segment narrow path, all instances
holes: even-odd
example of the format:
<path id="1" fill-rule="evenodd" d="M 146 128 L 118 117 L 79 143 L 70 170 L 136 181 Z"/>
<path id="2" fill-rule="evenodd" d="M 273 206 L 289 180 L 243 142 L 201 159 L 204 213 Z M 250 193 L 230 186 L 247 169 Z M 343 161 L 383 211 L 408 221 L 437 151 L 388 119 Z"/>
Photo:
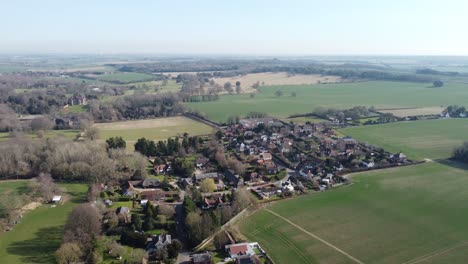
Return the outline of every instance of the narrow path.
<path id="1" fill-rule="evenodd" d="M 317 240 L 318 240 L 323 243 L 339 252 L 355 262 L 360 264 L 364 264 L 363 262 L 344 251 L 330 243 L 314 234 L 308 231 L 284 217 L 268 209 L 264 210 L 267 211 L 272 214 L 282 219 L 293 226 L 312 237 Z"/>
<path id="2" fill-rule="evenodd" d="M 409 261 L 402 263 L 405 264 L 412 264 L 427 260 L 433 257 L 445 254 L 446 253 L 462 246 L 466 245 L 468 242 L 468 241 L 465 241 L 451 247 L 439 250 L 426 255 L 421 256 Z"/>

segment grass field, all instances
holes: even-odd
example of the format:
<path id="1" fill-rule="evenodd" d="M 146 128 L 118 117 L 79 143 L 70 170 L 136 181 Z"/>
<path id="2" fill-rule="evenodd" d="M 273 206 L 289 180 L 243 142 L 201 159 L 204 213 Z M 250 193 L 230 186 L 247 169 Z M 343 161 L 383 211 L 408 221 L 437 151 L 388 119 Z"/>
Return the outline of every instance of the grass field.
<path id="1" fill-rule="evenodd" d="M 418 165 L 363 173 L 353 176 L 354 184 L 323 193 L 309 195 L 286 201 L 278 202 L 255 213 L 240 224 L 240 230 L 251 241 L 257 241 L 277 263 L 390 263 L 423 263 L 466 263 L 466 253 L 468 249 L 468 227 L 465 222 L 468 217 L 468 194 L 465 190 L 468 183 L 468 171 L 466 167 L 458 168 L 458 164 L 425 163 Z"/>
<path id="2" fill-rule="evenodd" d="M 139 82 L 148 81 L 154 79 L 154 76 L 147 74 L 140 73 L 126 72 L 116 72 L 112 73 L 103 75 L 99 75 L 93 76 L 97 79 L 101 81 L 109 81 L 107 82 L 117 81 L 125 83 Z"/>
<path id="3" fill-rule="evenodd" d="M 468 84 L 458 83 L 446 83 L 443 88 L 431 88 L 429 84 L 423 83 L 371 81 L 367 82 L 307 85 L 277 86 L 267 86 L 259 88 L 259 92 L 252 99 L 248 94 L 234 95 L 224 95 L 217 101 L 209 102 L 187 103 L 188 107 L 206 115 L 209 119 L 220 122 L 226 121 L 229 116 L 243 116 L 250 112 L 264 112 L 280 118 L 284 118 L 293 114 L 309 113 L 318 107 L 338 108 L 342 109 L 360 105 L 367 106 L 374 106 L 379 109 L 385 109 L 419 107 L 437 107 L 455 104 L 464 105 L 468 96 Z M 279 90 L 283 91 L 283 96 L 278 97 L 274 94 Z M 296 92 L 296 97 L 291 96 L 291 92 Z"/>
<path id="4" fill-rule="evenodd" d="M 400 122 L 377 125 L 355 127 L 347 128 L 340 130 L 341 133 L 351 136 L 362 142 L 367 142 L 383 148 L 388 151 L 395 153 L 401 151 L 411 158 L 420 160 L 425 158 L 434 159 L 442 159 L 450 157 L 454 148 L 460 145 L 465 141 L 468 141 L 468 119 L 438 119 L 436 120 L 425 120 L 409 122 Z"/>
<path id="5" fill-rule="evenodd" d="M 60 245 L 63 233 L 63 227 L 69 214 L 75 205 L 85 200 L 85 194 L 87 190 L 87 186 L 83 184 L 59 184 L 66 189 L 67 194 L 71 196 L 70 201 L 51 209 L 50 205 L 45 205 L 25 214 L 20 224 L 16 225 L 13 230 L 0 235 L 0 263 L 7 263 L 11 264 L 22 263 L 55 263 L 54 253 Z M 0 182 L 0 188 L 5 184 L 11 184 L 8 182 Z"/>
<path id="6" fill-rule="evenodd" d="M 101 139 L 106 139 L 112 137 L 121 136 L 127 141 L 127 148 L 133 149 L 133 146 L 137 139 L 144 137 L 148 139 L 157 140 L 164 140 L 170 137 L 181 135 L 186 132 L 192 136 L 197 135 L 211 134 L 213 132 L 213 128 L 204 124 L 185 117 L 178 116 L 176 117 L 162 118 L 143 120 L 119 122 L 95 124 L 95 125 L 100 131 Z"/>

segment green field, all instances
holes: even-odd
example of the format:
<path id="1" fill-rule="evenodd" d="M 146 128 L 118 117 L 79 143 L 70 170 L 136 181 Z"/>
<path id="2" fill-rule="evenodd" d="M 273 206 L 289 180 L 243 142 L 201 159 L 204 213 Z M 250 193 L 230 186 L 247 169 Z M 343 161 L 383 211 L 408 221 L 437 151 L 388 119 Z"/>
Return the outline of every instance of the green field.
<path id="1" fill-rule="evenodd" d="M 276 203 L 255 213 L 240 224 L 240 231 L 251 241 L 257 241 L 277 263 L 359 263 L 351 258 L 366 263 L 417 263 L 411 260 L 420 259 L 420 263 L 466 263 L 466 252 L 468 252 L 468 226 L 466 222 L 468 215 L 468 193 L 466 189 L 468 182 L 468 169 L 458 164 L 425 163 L 419 165 L 362 173 L 353 177 L 353 184 L 330 191 L 314 194 Z"/>
<path id="2" fill-rule="evenodd" d="M 62 237 L 63 227 L 69 214 L 75 205 L 85 200 L 85 194 L 87 190 L 87 186 L 83 184 L 60 184 L 61 187 L 65 188 L 67 193 L 71 199 L 63 205 L 58 205 L 54 209 L 49 205 L 44 205 L 27 213 L 22 219 L 20 224 L 16 225 L 13 230 L 0 235 L 0 263 L 16 264 L 17 263 L 55 263 L 54 253 L 60 245 Z M 11 182 L 0 182 L 0 190 L 4 184 L 9 185 Z"/>
<path id="3" fill-rule="evenodd" d="M 101 139 L 106 139 L 111 137 L 122 136 L 127 143 L 127 148 L 132 149 L 135 142 L 140 138 L 144 137 L 153 140 L 165 140 L 170 137 L 181 135 L 186 132 L 191 136 L 200 135 L 204 135 L 213 133 L 213 128 L 204 124 L 182 116 L 176 116 L 178 117 L 173 117 L 141 120 L 107 123 L 94 124 L 99 130 Z"/>
<path id="4" fill-rule="evenodd" d="M 395 153 L 401 151 L 411 158 L 421 160 L 425 158 L 434 159 L 442 159 L 450 157 L 454 148 L 460 145 L 465 141 L 468 141 L 468 119 L 438 119 L 436 120 L 425 120 L 409 122 L 398 122 L 379 125 L 364 126 L 347 128 L 340 130 L 340 132 L 355 138 L 362 142 L 367 142 L 383 148 L 388 151 Z"/>
<path id="5" fill-rule="evenodd" d="M 106 81 L 111 82 L 116 81 L 124 83 L 140 82 L 147 81 L 154 79 L 154 76 L 147 74 L 140 73 L 126 72 L 115 72 L 110 74 L 100 75 L 96 76 L 96 79 L 102 81 Z"/>
<path id="6" fill-rule="evenodd" d="M 438 106 L 456 104 L 464 105 L 468 96 L 468 84 L 458 83 L 446 83 L 443 88 L 430 88 L 431 84 L 423 83 L 371 81 L 367 82 L 309 85 L 281 86 L 269 86 L 261 87 L 253 99 L 248 94 L 234 95 L 222 95 L 218 101 L 193 103 L 187 103 L 188 107 L 206 115 L 209 119 L 223 123 L 230 116 L 244 116 L 250 112 L 264 112 L 277 117 L 283 118 L 293 114 L 309 113 L 318 107 L 338 108 L 342 109 L 354 106 L 375 106 L 379 108 L 394 108 Z M 278 98 L 275 94 L 277 90 L 282 90 L 284 95 Z M 290 96 L 291 92 L 296 92 L 296 97 Z"/>

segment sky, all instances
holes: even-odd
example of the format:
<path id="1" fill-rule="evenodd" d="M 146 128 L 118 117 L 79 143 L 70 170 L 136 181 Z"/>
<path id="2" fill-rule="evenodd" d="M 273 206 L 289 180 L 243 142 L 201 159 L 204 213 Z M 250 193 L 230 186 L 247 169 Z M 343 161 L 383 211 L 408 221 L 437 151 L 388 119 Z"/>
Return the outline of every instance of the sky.
<path id="1" fill-rule="evenodd" d="M 261 55 L 468 55 L 468 0 L 286 0 L 282 1 L 270 0 L 174 0 L 168 1 L 146 0 L 0 0 L 0 53 L 77 53 L 100 54 L 150 54 Z"/>

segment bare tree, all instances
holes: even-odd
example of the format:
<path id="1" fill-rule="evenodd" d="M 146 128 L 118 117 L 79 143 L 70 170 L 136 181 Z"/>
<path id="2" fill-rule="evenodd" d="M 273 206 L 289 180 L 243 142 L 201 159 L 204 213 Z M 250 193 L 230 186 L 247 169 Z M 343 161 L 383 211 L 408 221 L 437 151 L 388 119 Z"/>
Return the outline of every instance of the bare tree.
<path id="1" fill-rule="evenodd" d="M 80 247 L 77 243 L 65 243 L 61 245 L 61 246 L 55 253 L 57 263 L 60 264 L 66 264 L 79 263 L 82 257 L 83 257 L 83 253 Z"/>
<path id="2" fill-rule="evenodd" d="M 39 117 L 41 118 L 36 118 L 31 121 L 30 125 L 32 130 L 35 131 L 43 131 L 52 129 L 54 125 L 52 121 L 45 117 Z"/>
<path id="3" fill-rule="evenodd" d="M 97 209 L 89 204 L 82 204 L 75 207 L 71 213 L 65 226 L 65 231 L 63 241 L 66 243 L 76 243 L 86 252 L 84 253 L 89 253 L 92 248 L 92 242 L 95 237 L 101 232 L 101 224 L 100 219 L 101 217 Z"/>

